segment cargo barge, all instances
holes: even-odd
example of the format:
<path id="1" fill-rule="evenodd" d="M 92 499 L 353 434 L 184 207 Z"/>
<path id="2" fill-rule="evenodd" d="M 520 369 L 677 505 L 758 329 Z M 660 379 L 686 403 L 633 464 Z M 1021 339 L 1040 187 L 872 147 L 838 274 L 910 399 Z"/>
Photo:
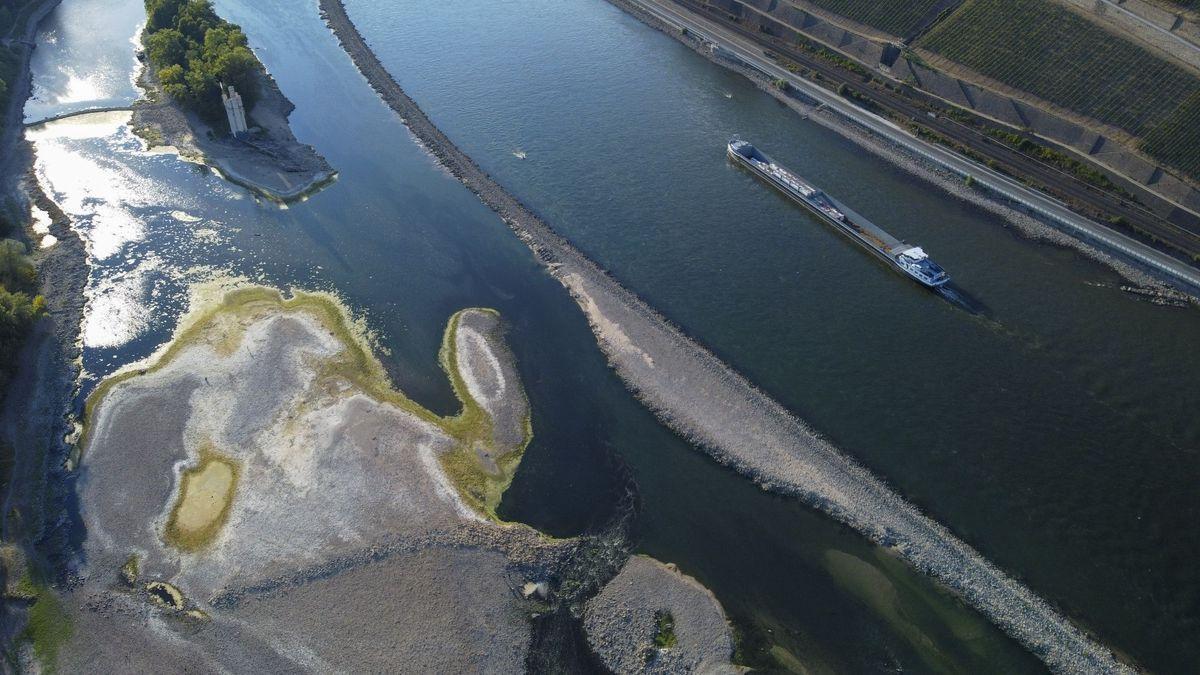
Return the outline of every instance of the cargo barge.
<path id="1" fill-rule="evenodd" d="M 729 142 L 727 150 L 731 158 L 803 205 L 820 218 L 873 253 L 894 268 L 928 288 L 936 289 L 948 283 L 950 279 L 946 272 L 929 258 L 922 248 L 908 244 L 888 234 L 868 220 L 799 178 L 746 141 L 734 140 Z"/>

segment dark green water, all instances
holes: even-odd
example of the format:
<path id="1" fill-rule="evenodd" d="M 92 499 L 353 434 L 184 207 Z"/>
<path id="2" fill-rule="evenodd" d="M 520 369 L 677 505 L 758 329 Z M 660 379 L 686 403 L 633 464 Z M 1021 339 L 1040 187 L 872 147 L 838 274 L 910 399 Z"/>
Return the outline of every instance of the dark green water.
<path id="1" fill-rule="evenodd" d="M 1200 577 L 1195 570 L 1200 383 L 1200 314 L 1142 304 L 1116 290 L 1117 278 L 1073 253 L 1022 241 L 995 218 L 946 196 L 783 108 L 753 87 L 597 0 L 435 3 L 352 0 L 349 13 L 399 81 L 451 138 L 516 194 L 627 285 L 924 509 L 1112 645 L 1157 670 L 1183 671 L 1200 656 Z M 1036 669 L 1038 663 L 974 614 L 858 537 L 793 501 L 771 496 L 708 459 L 656 423 L 609 371 L 579 311 L 500 221 L 434 165 L 353 69 L 307 1 L 224 2 L 217 9 L 244 26 L 260 56 L 296 105 L 293 127 L 342 173 L 335 185 L 288 211 L 258 204 L 239 191 L 169 156 L 142 154 L 137 141 L 115 125 L 85 133 L 55 132 L 37 141 L 42 182 L 77 220 L 95 259 L 84 366 L 95 377 L 148 353 L 170 334 L 198 265 L 275 284 L 334 289 L 367 318 L 387 349 L 396 384 L 430 406 L 449 411 L 453 397 L 435 361 L 445 318 L 463 306 L 490 305 L 503 312 L 533 406 L 536 438 L 502 507 L 505 515 L 563 535 L 603 524 L 615 500 L 610 452 L 629 465 L 639 489 L 637 548 L 679 566 L 713 589 L 743 633 L 746 659 L 844 671 L 931 670 L 1011 672 Z M 723 143 L 736 132 L 899 236 L 924 245 L 968 292 L 991 309 L 991 320 L 972 317 L 895 275 L 724 160 Z M 82 48 L 39 60 L 34 76 L 47 82 L 78 63 Z M 122 45 L 98 30 L 90 38 L 117 52 Z"/>

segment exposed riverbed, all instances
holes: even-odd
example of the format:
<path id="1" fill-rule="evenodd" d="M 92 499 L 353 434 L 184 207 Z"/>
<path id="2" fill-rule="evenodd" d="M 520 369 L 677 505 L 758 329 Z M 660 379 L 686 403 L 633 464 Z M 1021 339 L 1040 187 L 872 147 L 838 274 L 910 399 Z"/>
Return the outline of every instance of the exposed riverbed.
<path id="1" fill-rule="evenodd" d="M 524 7 L 473 2 L 466 8 L 350 4 L 350 13 L 389 70 L 457 145 L 626 285 L 969 542 L 1140 662 L 1167 668 L 1195 634 L 1195 612 L 1185 603 L 1152 598 L 1190 598 L 1194 572 L 1160 552 L 1195 548 L 1188 524 L 1197 511 L 1186 450 L 1200 438 L 1186 401 L 1194 397 L 1196 316 L 1128 298 L 1108 272 L 1073 254 L 1010 237 L 995 218 L 937 193 L 776 104 L 752 87 L 599 1 Z M 357 74 L 309 3 L 274 0 L 263 7 L 219 2 L 221 14 L 240 24 L 296 109 L 292 128 L 342 171 L 340 181 L 310 200 L 282 211 L 168 156 L 146 154 L 121 121 L 53 126 L 37 138 L 39 177 L 86 241 L 93 266 L 83 352 L 85 394 L 97 377 L 147 354 L 171 334 L 192 282 L 219 270 L 285 286 L 336 289 L 377 335 L 396 385 L 432 411 L 452 413 L 454 395 L 435 364 L 445 318 L 463 306 L 494 306 L 506 317 L 537 433 L 499 512 L 557 534 L 604 524 L 619 498 L 613 457 L 626 465 L 639 486 L 638 546 L 710 586 L 744 635 L 748 660 L 816 664 L 857 670 L 895 667 L 1018 671 L 1037 667 L 1016 645 L 890 556 L 791 500 L 774 497 L 703 457 L 656 424 L 610 372 L 577 305 L 530 258 L 526 248 L 467 191 L 441 172 Z M 994 322 L 976 320 L 907 285 L 723 162 L 723 142 L 740 132 L 871 218 L 933 251 L 964 286 L 991 308 Z M 473 34 L 471 59 L 444 58 L 454 34 Z M 630 163 L 630 147 L 656 159 Z M 47 72 L 80 64 L 43 62 Z M 905 386 L 920 372 L 919 397 Z"/>

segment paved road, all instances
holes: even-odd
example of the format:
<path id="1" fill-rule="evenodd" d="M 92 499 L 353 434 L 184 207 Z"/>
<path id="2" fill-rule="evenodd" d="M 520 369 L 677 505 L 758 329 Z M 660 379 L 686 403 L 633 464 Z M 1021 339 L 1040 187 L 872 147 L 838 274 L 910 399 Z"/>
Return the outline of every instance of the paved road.
<path id="1" fill-rule="evenodd" d="M 1022 204 L 1068 232 L 1168 277 L 1195 292 L 1200 291 L 1200 272 L 1186 264 L 1118 232 L 1075 213 L 1060 201 L 1029 188 L 1017 181 L 935 144 L 924 141 L 890 121 L 866 111 L 843 98 L 783 68 L 764 56 L 761 46 L 700 15 L 687 11 L 666 0 L 630 0 L 668 25 L 686 29 L 693 34 L 732 52 L 745 62 L 772 78 L 783 80 L 828 108 L 856 122 L 882 137 L 903 146 L 936 164 L 961 176 L 970 176 L 979 184 L 1002 196 Z"/>

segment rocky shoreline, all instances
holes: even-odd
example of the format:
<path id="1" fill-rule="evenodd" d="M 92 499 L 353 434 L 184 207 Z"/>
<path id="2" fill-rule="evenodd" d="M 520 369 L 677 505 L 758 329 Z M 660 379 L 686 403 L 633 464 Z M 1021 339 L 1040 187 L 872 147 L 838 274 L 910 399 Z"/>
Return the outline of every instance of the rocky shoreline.
<path id="1" fill-rule="evenodd" d="M 50 581 L 64 579 L 69 548 L 70 517 L 66 507 L 71 493 L 68 438 L 74 427 L 72 407 L 80 365 L 80 337 L 88 266 L 85 245 L 73 229 L 69 219 L 43 191 L 33 170 L 35 151 L 24 135 L 23 106 L 31 91 L 30 48 L 25 51 L 0 139 L 0 193 L 23 211 L 25 230 L 18 235 L 29 244 L 47 312 L 28 337 L 19 356 L 19 366 L 7 387 L 0 410 L 0 443 L 13 450 L 11 475 L 0 500 L 0 538 L 4 543 L 0 555 L 0 574 L 10 590 L 35 569 Z M 19 638 L 32 597 L 0 597 L 0 649 L 9 654 Z M 45 0 L 32 14 L 20 41 L 31 44 L 41 20 L 58 5 L 59 0 Z M 49 215 L 48 232 L 32 232 L 30 220 L 33 205 Z M 35 244 L 47 233 L 58 241 L 45 249 Z"/>
<path id="2" fill-rule="evenodd" d="M 242 186 L 269 200 L 284 203 L 298 200 L 322 189 L 336 179 L 336 172 L 313 147 L 299 142 L 291 130 L 288 117 L 295 107 L 281 91 L 274 79 L 264 70 L 259 73 L 256 103 L 247 113 L 248 121 L 259 130 L 250 144 L 229 137 L 222 124 L 210 125 L 169 98 L 161 91 L 151 65 L 144 63 L 137 80 L 146 97 L 132 107 L 131 127 L 150 147 L 165 146 L 175 148 L 184 159 L 204 164 L 229 181 Z"/>
<path id="3" fill-rule="evenodd" d="M 320 0 L 321 13 L 363 76 L 442 165 L 493 209 L 572 295 L 586 314 L 602 350 L 626 385 L 671 429 L 769 490 L 798 497 L 882 545 L 889 546 L 918 569 L 940 581 L 1059 672 L 1128 672 L 1132 670 L 1018 581 L 1005 574 L 939 524 L 931 520 L 675 326 L 579 252 L 477 166 L 433 124 L 386 70 L 354 26 L 340 0 Z"/>

